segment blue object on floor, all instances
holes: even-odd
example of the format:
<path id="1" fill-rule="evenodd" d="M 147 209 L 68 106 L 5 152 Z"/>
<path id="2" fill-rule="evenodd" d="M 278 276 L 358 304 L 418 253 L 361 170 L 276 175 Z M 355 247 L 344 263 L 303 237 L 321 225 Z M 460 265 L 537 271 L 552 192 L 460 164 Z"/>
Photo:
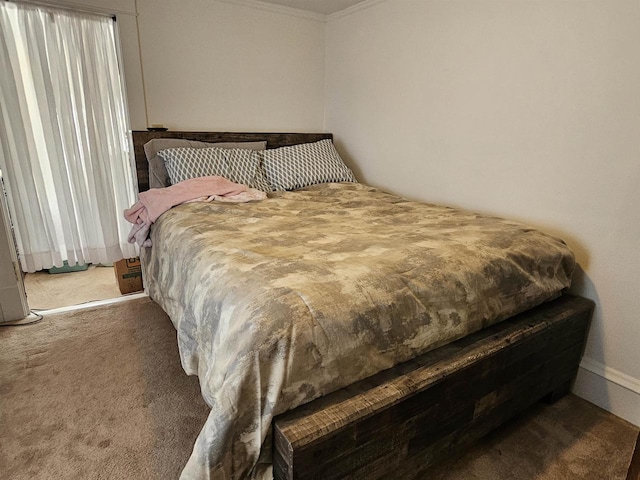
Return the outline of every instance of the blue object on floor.
<path id="1" fill-rule="evenodd" d="M 64 260 L 63 267 L 53 267 L 47 270 L 49 274 L 67 273 L 71 272 L 86 271 L 88 268 L 88 264 L 76 264 L 73 266 L 69 266 L 68 262 Z"/>

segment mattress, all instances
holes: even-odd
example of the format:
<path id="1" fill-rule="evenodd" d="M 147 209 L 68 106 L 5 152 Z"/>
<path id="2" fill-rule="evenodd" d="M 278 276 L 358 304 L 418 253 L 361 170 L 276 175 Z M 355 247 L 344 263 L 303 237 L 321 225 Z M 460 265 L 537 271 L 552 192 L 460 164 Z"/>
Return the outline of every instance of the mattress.
<path id="1" fill-rule="evenodd" d="M 183 370 L 199 377 L 202 395 L 212 410 L 180 478 L 250 478 L 265 470 L 261 459 L 269 460 L 268 435 L 272 417 L 554 298 L 569 286 L 576 260 L 564 241 L 521 224 L 457 209 L 413 202 L 360 183 L 322 184 L 296 191 L 271 193 L 266 201 L 245 204 L 195 203 L 181 205 L 163 214 L 152 228 L 153 247 L 142 252 L 149 295 L 168 313 L 176 329 Z"/>

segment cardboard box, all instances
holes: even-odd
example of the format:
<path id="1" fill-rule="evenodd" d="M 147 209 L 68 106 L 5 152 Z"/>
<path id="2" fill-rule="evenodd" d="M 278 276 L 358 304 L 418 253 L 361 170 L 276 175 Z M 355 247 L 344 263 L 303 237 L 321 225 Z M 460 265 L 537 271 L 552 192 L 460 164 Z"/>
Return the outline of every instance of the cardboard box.
<path id="1" fill-rule="evenodd" d="M 126 294 L 136 292 L 143 290 L 143 286 L 141 266 L 139 257 L 134 257 L 136 258 L 124 259 L 114 263 L 114 269 L 116 277 L 121 294 Z"/>

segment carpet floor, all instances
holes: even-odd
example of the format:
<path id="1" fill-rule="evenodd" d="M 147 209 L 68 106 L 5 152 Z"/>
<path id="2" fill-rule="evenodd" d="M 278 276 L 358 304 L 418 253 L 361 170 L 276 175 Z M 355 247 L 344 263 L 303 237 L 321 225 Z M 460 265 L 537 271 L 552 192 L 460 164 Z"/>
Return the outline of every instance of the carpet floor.
<path id="1" fill-rule="evenodd" d="M 118 286 L 113 267 L 90 265 L 87 271 L 52 274 L 42 271 L 26 274 L 24 281 L 29 307 L 34 310 L 46 310 L 81 304 L 91 301 L 117 298 L 121 296 Z"/>
<path id="2" fill-rule="evenodd" d="M 36 325 L 0 328 L 0 478 L 13 480 L 32 479 L 176 479 L 189 455 L 196 436 L 207 417 L 208 409 L 201 398 L 197 378 L 185 376 L 180 365 L 173 326 L 159 307 L 146 297 L 116 304 L 51 315 Z M 487 437 L 471 449 L 438 465 L 425 473 L 424 480 L 494 480 L 533 479 L 540 480 L 625 479 L 638 432 L 636 427 L 570 394 L 553 405 L 536 405 L 525 414 Z"/>

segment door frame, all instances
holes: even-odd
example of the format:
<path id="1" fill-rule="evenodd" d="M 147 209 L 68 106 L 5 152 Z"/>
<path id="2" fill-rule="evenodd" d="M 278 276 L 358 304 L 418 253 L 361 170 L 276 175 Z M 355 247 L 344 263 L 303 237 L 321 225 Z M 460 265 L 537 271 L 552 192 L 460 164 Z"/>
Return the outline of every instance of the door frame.
<path id="1" fill-rule="evenodd" d="M 0 276 L 0 323 L 18 320 L 28 317 L 30 311 L 27 302 L 27 298 L 17 252 L 10 214 L 4 190 L 1 186 L 2 178 L 2 172 L 0 171 Z"/>

